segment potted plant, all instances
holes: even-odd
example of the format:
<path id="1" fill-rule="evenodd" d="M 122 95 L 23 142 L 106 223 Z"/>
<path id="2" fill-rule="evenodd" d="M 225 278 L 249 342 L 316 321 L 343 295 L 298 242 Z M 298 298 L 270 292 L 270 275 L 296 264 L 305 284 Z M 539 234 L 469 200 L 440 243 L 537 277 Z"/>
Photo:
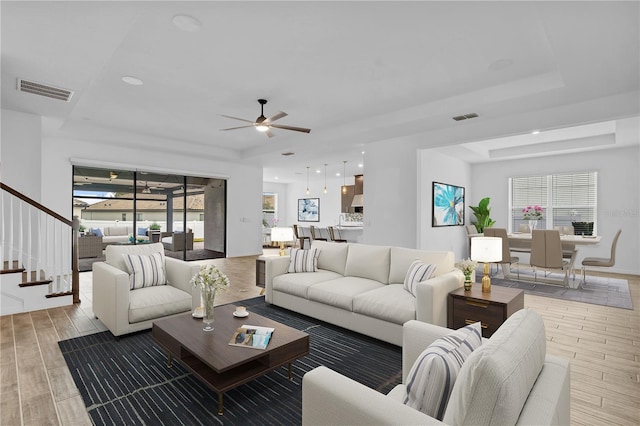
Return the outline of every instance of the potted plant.
<path id="1" fill-rule="evenodd" d="M 158 231 L 161 230 L 161 226 L 158 223 L 154 221 L 149 227 L 150 230 Z"/>
<path id="2" fill-rule="evenodd" d="M 475 226 L 478 233 L 483 233 L 484 228 L 490 228 L 496 222 L 490 218 L 490 210 L 492 210 L 488 207 L 490 200 L 489 196 L 481 199 L 478 206 L 470 206 L 470 208 L 473 212 L 477 220 L 470 222 Z"/>

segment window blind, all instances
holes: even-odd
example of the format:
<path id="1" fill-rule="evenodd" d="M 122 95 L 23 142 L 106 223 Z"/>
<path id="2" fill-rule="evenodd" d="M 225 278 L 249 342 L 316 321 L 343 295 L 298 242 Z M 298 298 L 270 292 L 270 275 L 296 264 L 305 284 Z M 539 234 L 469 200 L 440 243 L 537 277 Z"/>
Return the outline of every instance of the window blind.
<path id="1" fill-rule="evenodd" d="M 543 219 L 538 222 L 537 229 L 551 229 L 555 226 L 570 226 L 574 222 L 593 222 L 594 235 L 597 228 L 597 172 L 583 172 L 510 178 L 511 200 L 510 222 L 512 230 L 518 230 L 521 224 L 526 224 L 522 211 L 525 207 L 537 205 L 543 207 Z"/>

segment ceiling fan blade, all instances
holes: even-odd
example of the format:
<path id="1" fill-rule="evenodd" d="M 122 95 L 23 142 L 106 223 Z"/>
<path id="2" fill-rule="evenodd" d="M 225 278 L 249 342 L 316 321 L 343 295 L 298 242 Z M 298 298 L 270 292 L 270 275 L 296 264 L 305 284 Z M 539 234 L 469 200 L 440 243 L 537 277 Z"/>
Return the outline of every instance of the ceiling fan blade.
<path id="1" fill-rule="evenodd" d="M 253 123 L 252 125 L 244 126 L 234 127 L 230 128 L 220 129 L 222 131 L 234 130 L 236 129 L 247 128 L 254 127 Z"/>
<path id="2" fill-rule="evenodd" d="M 266 119 L 265 122 L 270 123 L 274 122 L 275 121 L 288 115 L 288 114 L 282 111 L 279 111 L 279 112 L 272 116 Z"/>
<path id="3" fill-rule="evenodd" d="M 283 129 L 288 130 L 298 131 L 299 132 L 310 133 L 311 129 L 304 128 L 298 127 L 289 126 L 273 124 L 270 124 L 271 127 Z"/>
<path id="4" fill-rule="evenodd" d="M 233 119 L 242 121 L 254 124 L 254 121 L 249 120 L 241 118 L 234 117 L 232 116 L 224 115 L 220 114 L 220 116 Z"/>
<path id="5" fill-rule="evenodd" d="M 264 132 L 269 138 L 276 136 L 269 130 L 268 130 Z"/>

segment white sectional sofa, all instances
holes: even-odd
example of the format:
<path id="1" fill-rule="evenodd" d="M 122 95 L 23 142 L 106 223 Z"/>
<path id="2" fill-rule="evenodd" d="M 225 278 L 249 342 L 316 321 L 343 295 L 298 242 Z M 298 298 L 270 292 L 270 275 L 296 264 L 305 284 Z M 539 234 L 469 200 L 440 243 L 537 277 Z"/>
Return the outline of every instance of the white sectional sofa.
<path id="1" fill-rule="evenodd" d="M 319 249 L 318 272 L 288 273 L 289 256 L 265 256 L 265 301 L 384 341 L 398 345 L 402 345 L 402 325 L 409 320 L 416 320 L 446 327 L 447 296 L 449 292 L 462 286 L 464 281 L 463 273 L 454 267 L 454 253 L 445 251 L 426 251 L 396 247 L 314 241 L 311 249 Z M 434 277 L 418 284 L 415 297 L 402 286 L 411 263 L 417 259 L 436 266 Z"/>

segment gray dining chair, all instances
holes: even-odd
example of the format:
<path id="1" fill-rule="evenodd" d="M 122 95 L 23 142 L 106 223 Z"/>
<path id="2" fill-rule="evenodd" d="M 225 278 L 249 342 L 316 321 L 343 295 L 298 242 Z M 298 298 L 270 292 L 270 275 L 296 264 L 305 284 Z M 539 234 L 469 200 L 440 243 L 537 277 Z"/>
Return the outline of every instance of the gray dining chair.
<path id="1" fill-rule="evenodd" d="M 515 256 L 511 256 L 511 251 L 508 237 L 506 229 L 502 228 L 484 228 L 484 236 L 495 237 L 502 238 L 502 260 L 494 263 L 502 264 L 503 274 L 506 278 L 511 272 L 510 268 L 512 264 L 516 264 L 517 275 L 517 279 L 519 279 L 519 267 L 518 263 L 520 259 Z M 505 266 L 508 266 L 508 273 L 505 273 Z"/>
<path id="2" fill-rule="evenodd" d="M 546 270 L 562 270 L 564 274 L 563 286 L 568 287 L 569 269 L 570 262 L 564 259 L 561 240 L 559 231 L 555 230 L 532 230 L 532 238 L 530 264 L 534 269 L 534 281 L 537 281 L 537 268 L 542 268 Z"/>
<path id="3" fill-rule="evenodd" d="M 615 264 L 615 256 L 618 239 L 621 233 L 621 228 L 616 233 L 612 241 L 610 257 L 609 258 L 589 257 L 584 258 L 581 263 L 582 267 L 582 285 L 586 284 L 586 273 L 585 266 L 600 267 L 613 267 Z"/>

